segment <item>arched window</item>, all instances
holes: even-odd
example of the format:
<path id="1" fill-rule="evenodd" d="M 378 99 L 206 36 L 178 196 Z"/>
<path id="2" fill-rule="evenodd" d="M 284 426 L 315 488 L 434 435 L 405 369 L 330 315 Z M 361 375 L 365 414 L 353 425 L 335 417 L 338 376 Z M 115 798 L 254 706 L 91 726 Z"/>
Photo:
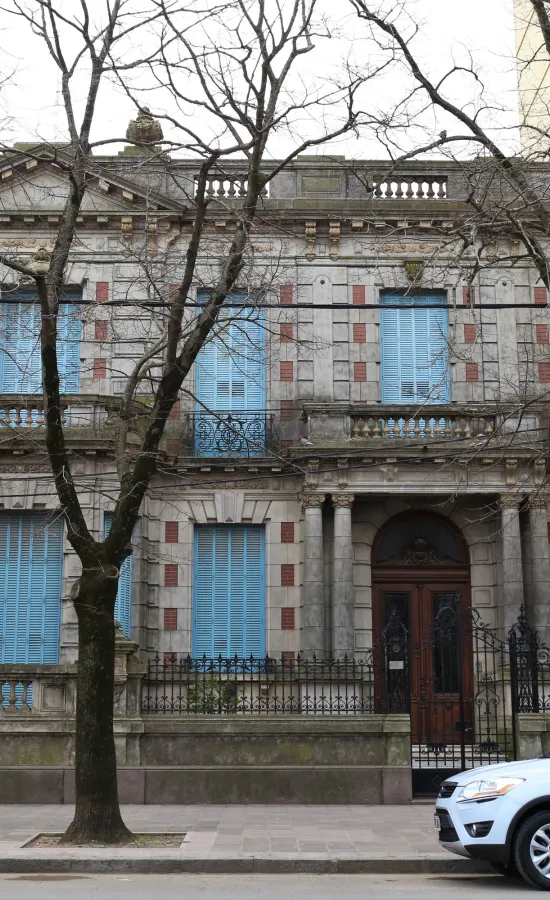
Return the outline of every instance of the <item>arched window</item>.
<path id="1" fill-rule="evenodd" d="M 442 517 L 420 512 L 412 512 L 392 518 L 381 530 L 377 536 L 373 550 L 373 563 L 382 565 L 413 566 L 449 566 L 464 565 L 468 564 L 467 551 L 462 538 L 449 522 Z"/>

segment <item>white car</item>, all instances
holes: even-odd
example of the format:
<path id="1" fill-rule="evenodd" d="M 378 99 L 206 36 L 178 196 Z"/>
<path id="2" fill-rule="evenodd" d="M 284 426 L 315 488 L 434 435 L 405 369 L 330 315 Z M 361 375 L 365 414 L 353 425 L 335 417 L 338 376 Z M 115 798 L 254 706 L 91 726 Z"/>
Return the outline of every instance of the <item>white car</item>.
<path id="1" fill-rule="evenodd" d="M 441 846 L 453 853 L 479 860 L 487 860 L 499 874 L 513 875 L 518 873 L 528 882 L 539 889 L 550 891 L 550 757 L 531 760 L 485 766 L 465 771 L 443 782 L 436 802 L 435 821 Z"/>

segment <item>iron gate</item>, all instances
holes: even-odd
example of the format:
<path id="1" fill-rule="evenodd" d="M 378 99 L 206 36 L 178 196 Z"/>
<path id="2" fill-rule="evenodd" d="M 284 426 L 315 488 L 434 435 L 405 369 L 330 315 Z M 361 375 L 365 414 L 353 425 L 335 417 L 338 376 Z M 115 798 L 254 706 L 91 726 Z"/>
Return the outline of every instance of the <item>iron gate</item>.
<path id="1" fill-rule="evenodd" d="M 443 780 L 465 769 L 515 759 L 514 699 L 510 674 L 510 652 L 508 642 L 500 639 L 471 608 L 461 609 L 459 594 L 449 593 L 441 602 L 428 633 L 408 648 L 409 709 L 411 720 L 411 756 L 413 792 L 417 796 L 433 796 Z"/>

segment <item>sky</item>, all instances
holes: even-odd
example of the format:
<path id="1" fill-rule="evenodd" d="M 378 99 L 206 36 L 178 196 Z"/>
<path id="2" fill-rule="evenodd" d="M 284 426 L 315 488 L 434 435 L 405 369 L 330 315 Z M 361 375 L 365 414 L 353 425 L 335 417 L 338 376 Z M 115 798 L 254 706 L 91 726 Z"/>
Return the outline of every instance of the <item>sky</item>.
<path id="1" fill-rule="evenodd" d="M 417 57 L 434 74 L 443 72 L 453 61 L 462 63 L 472 58 L 496 107 L 493 117 L 494 125 L 516 126 L 517 118 L 516 76 L 514 65 L 514 41 L 512 0 L 405 0 L 405 6 L 423 26 L 415 44 Z M 64 113 L 60 104 L 60 79 L 41 41 L 29 34 L 29 28 L 2 11 L 0 15 L 0 37 L 3 49 L 3 75 L 11 75 L 3 91 L 3 109 L 11 118 L 2 136 L 7 143 L 32 139 L 62 140 L 66 133 Z M 318 78 L 321 72 L 336 72 L 341 58 L 352 56 L 357 65 L 369 56 L 364 26 L 358 22 L 344 0 L 339 0 L 336 12 L 333 0 L 322 0 L 341 33 L 340 37 L 323 44 L 320 52 L 307 61 L 302 74 Z M 122 90 L 110 85 L 101 91 L 94 131 L 95 139 L 107 139 L 124 133 L 127 122 L 136 115 L 132 103 Z M 364 98 L 369 107 L 384 110 L 404 88 L 403 74 L 394 71 L 373 88 L 365 89 Z M 368 133 L 362 133 L 333 145 L 332 151 L 355 157 L 380 157 L 385 154 Z M 470 90 L 458 79 L 452 92 L 454 101 L 465 102 Z M 436 134 L 448 122 L 426 119 L 426 129 Z M 288 149 L 282 135 L 271 149 L 274 156 Z M 500 134 L 502 141 L 512 144 L 517 134 L 513 131 Z M 169 111 L 159 100 L 159 110 Z M 170 129 L 165 127 L 165 136 L 170 137 Z M 302 125 L 307 130 L 316 123 Z"/>

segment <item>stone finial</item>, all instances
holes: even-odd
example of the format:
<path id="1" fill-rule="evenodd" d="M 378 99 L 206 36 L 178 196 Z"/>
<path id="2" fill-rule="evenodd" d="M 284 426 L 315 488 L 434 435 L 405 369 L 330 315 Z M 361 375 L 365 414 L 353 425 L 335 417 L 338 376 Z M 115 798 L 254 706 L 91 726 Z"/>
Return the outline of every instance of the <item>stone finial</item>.
<path id="1" fill-rule="evenodd" d="M 32 271 L 38 275 L 46 274 L 50 269 L 51 255 L 43 245 L 34 253 L 31 261 L 29 267 Z"/>
<path id="2" fill-rule="evenodd" d="M 147 107 L 144 107 L 138 114 L 135 120 L 131 120 L 126 131 L 126 136 L 127 140 L 140 144 L 145 143 L 154 143 L 163 139 L 163 132 L 159 121 L 154 118 Z"/>

